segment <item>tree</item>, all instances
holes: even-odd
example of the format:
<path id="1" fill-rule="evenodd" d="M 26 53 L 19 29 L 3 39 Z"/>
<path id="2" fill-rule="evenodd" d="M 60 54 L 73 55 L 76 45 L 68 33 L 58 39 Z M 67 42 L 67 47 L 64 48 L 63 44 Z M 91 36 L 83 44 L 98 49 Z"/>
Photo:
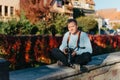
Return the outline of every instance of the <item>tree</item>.
<path id="1" fill-rule="evenodd" d="M 94 30 L 95 34 L 97 30 L 97 24 L 98 24 L 96 20 L 92 17 L 80 17 L 78 18 L 77 19 L 79 28 L 86 32 L 90 33 L 90 31 Z"/>
<path id="2" fill-rule="evenodd" d="M 36 22 L 36 26 L 38 26 L 39 32 L 38 34 L 52 34 L 54 36 L 56 34 L 60 34 L 60 35 L 64 34 L 64 33 L 66 29 L 65 30 L 66 25 L 65 27 L 66 23 L 66 22 L 68 18 L 69 17 L 64 14 L 55 13 L 51 13 L 51 17 L 49 21 L 42 20 L 37 23 Z M 63 17 L 64 15 L 64 19 Z"/>
<path id="3" fill-rule="evenodd" d="M 34 23 L 42 19 L 49 20 L 50 16 L 49 14 L 50 12 L 50 3 L 53 1 L 51 0 L 22 0 L 20 1 L 21 11 L 23 10 L 24 11 L 27 18 L 33 23 Z"/>

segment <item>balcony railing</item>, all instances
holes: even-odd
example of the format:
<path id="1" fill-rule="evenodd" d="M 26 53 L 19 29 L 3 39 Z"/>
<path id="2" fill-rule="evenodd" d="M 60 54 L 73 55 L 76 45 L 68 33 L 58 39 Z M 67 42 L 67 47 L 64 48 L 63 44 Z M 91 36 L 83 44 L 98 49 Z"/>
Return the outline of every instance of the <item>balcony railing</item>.
<path id="1" fill-rule="evenodd" d="M 13 19 L 17 19 L 14 17 L 10 17 L 0 16 L 0 21 L 4 21 L 3 22 Z"/>

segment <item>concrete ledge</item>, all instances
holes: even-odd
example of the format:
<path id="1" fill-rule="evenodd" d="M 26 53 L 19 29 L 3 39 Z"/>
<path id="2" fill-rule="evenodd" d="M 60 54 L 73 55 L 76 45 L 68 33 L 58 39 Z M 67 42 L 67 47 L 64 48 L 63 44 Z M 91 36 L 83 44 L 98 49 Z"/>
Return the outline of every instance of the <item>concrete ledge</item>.
<path id="1" fill-rule="evenodd" d="M 114 53 L 105 54 L 94 56 L 92 57 L 92 61 L 90 62 L 86 65 L 85 66 L 90 70 L 102 67 L 112 65 L 118 63 L 120 63 L 120 52 L 112 52 Z"/>
<path id="2" fill-rule="evenodd" d="M 63 77 L 70 76 L 70 75 L 74 75 L 76 72 L 76 74 L 80 71 L 77 71 L 74 69 L 67 67 L 60 67 L 56 64 L 51 64 L 53 65 L 40 66 L 42 67 L 34 68 L 30 68 L 21 70 L 11 71 L 10 74 L 10 80 L 46 80 L 51 79 L 49 80 L 59 79 Z"/>
<path id="3" fill-rule="evenodd" d="M 60 69 L 56 72 L 54 72 L 50 74 L 43 76 L 35 80 L 60 80 L 58 79 L 62 80 L 62 79 L 70 76 L 77 75 L 80 71 L 73 69 L 69 67 L 61 67 L 61 69 L 59 68 Z M 57 68 L 57 65 L 55 64 L 51 66 L 56 66 Z"/>
<path id="4" fill-rule="evenodd" d="M 78 80 L 88 80 L 85 78 L 81 79 L 80 77 L 82 76 L 80 75 L 84 76 L 91 74 L 91 76 L 95 76 L 95 75 L 104 73 L 108 71 L 110 71 L 108 70 L 112 67 L 110 66 L 118 63 L 119 65 L 120 61 L 120 52 L 113 52 L 115 53 L 106 54 L 95 56 L 92 57 L 92 61 L 90 62 L 86 65 L 84 66 L 89 70 L 85 72 L 84 72 L 73 69 L 69 67 L 60 67 L 55 64 L 54 64 L 43 66 L 36 68 L 29 68 L 27 69 L 14 71 L 10 72 L 10 80 L 67 80 L 65 79 L 70 80 L 77 80 L 76 78 L 80 78 Z"/>

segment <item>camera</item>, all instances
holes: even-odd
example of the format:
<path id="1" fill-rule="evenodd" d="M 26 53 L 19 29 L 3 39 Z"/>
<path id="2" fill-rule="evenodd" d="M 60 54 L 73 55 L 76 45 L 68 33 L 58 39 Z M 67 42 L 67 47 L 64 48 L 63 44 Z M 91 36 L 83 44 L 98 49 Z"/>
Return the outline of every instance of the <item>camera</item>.
<path id="1" fill-rule="evenodd" d="M 71 53 L 71 55 L 74 50 L 75 49 L 70 48 L 66 48 L 65 51 L 67 53 Z"/>
<path id="2" fill-rule="evenodd" d="M 72 54 L 74 50 L 75 49 L 70 48 L 66 48 L 65 51 L 67 53 L 68 57 L 68 64 L 71 65 L 72 65 Z"/>

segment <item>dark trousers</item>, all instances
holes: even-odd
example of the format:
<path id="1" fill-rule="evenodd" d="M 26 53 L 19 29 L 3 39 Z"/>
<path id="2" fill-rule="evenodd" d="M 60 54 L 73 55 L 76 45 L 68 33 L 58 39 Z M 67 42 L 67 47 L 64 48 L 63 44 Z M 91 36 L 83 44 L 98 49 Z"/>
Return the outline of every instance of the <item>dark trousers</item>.
<path id="1" fill-rule="evenodd" d="M 72 58 L 72 63 L 83 65 L 87 64 L 90 60 L 91 62 L 91 54 L 88 52 L 84 53 L 80 54 L 82 55 L 77 55 L 73 57 Z M 63 62 L 64 65 L 68 65 L 68 56 L 66 55 L 57 48 L 54 48 L 53 50 L 52 48 L 51 55 L 54 59 L 59 60 L 62 62 Z"/>

